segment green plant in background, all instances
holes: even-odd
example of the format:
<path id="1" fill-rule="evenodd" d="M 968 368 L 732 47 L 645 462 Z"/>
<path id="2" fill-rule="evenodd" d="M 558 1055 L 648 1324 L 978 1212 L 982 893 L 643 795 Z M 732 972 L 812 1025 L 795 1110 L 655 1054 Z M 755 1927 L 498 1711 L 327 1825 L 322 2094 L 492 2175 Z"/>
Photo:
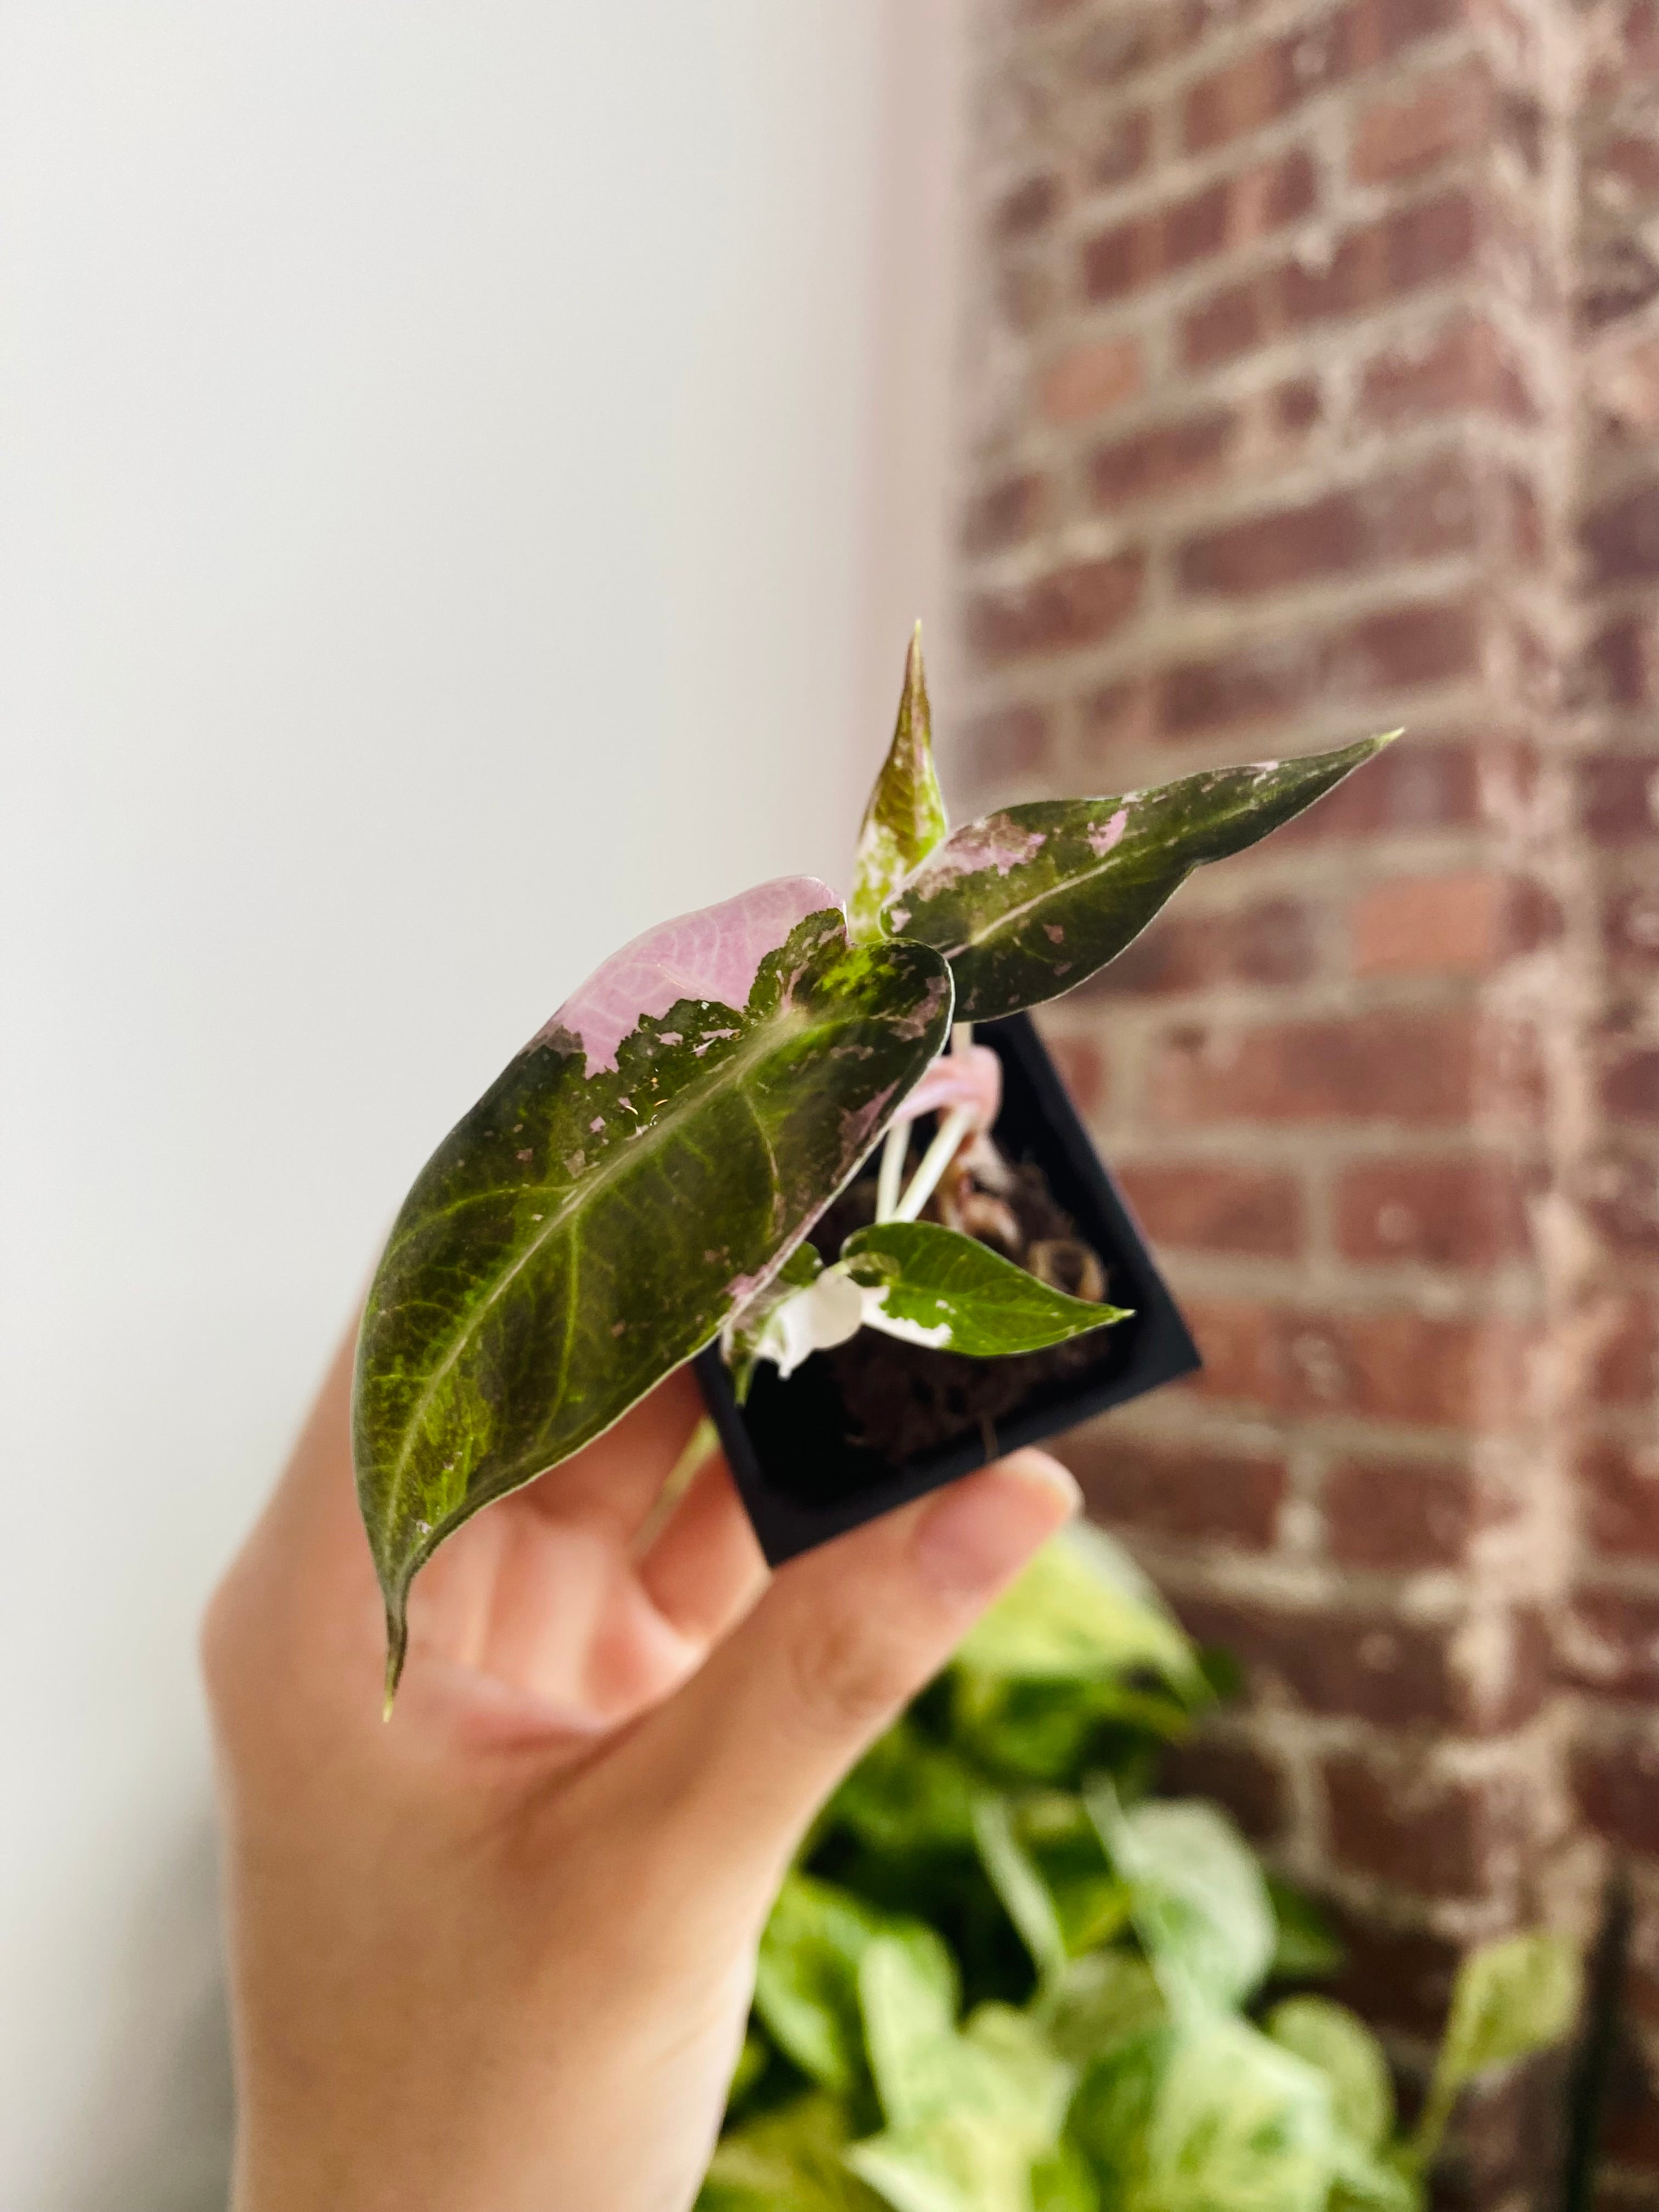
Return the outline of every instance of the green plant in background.
<path id="1" fill-rule="evenodd" d="M 1158 1754 L 1215 1695 L 1213 1678 L 1139 1571 L 1109 1539 L 1085 1527 L 1054 1543 L 969 1638 L 952 1664 L 868 1754 L 823 1812 L 777 1901 L 761 1946 L 753 2017 L 699 2212 L 1415 2212 L 1459 2092 L 1480 2072 L 1542 2048 L 1567 2033 L 1580 2003 L 1577 1954 L 1553 1936 L 1525 1935 L 1477 1950 L 1463 1964 L 1430 2091 L 1414 2131 L 1401 2132 L 1382 2047 L 1355 2013 L 1321 1995 L 1265 1993 L 1332 1972 L 1340 1954 L 1310 1906 L 1269 1881 L 1230 1820 L 1212 1804 L 1150 1796 Z"/>

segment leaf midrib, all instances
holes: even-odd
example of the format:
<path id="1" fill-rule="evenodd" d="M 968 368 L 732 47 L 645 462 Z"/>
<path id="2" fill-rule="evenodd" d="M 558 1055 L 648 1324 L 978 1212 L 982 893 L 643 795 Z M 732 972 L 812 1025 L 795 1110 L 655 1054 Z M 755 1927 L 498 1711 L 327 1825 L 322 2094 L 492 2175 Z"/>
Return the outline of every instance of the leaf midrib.
<path id="1" fill-rule="evenodd" d="M 404 1439 L 388 1479 L 386 1504 L 379 1518 L 384 1549 L 402 1506 L 402 1493 L 415 1438 L 437 1392 L 499 1298 L 554 1236 L 578 1205 L 589 1202 L 633 1164 L 668 1138 L 690 1100 L 711 1097 L 743 1076 L 790 1030 L 811 1027 L 810 1015 L 793 1007 L 768 1015 L 750 1038 L 732 1048 L 705 1081 L 696 1079 L 657 1119 L 609 1151 L 592 1176 L 573 1188 L 559 1207 L 527 1242 L 521 1254 L 495 1279 L 480 1300 L 468 1308 L 442 1358 L 431 1370 L 404 1424 Z M 776 1195 L 776 1159 L 769 1143 L 767 1149 Z"/>

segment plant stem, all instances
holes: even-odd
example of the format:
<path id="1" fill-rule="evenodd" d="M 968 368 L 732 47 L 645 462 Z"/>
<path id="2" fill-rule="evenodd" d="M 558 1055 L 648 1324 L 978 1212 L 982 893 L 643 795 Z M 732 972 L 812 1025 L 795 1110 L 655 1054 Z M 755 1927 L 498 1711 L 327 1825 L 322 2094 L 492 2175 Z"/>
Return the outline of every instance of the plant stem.
<path id="1" fill-rule="evenodd" d="M 959 1107 L 951 1109 L 944 1119 L 914 1178 L 898 1202 L 891 1218 L 900 1221 L 914 1221 L 933 1194 L 974 1122 L 971 1109 Z"/>
<path id="2" fill-rule="evenodd" d="M 881 1224 L 893 1219 L 899 1203 L 904 1165 L 908 1149 L 909 1123 L 895 1122 L 887 1131 L 878 1170 L 876 1220 Z"/>

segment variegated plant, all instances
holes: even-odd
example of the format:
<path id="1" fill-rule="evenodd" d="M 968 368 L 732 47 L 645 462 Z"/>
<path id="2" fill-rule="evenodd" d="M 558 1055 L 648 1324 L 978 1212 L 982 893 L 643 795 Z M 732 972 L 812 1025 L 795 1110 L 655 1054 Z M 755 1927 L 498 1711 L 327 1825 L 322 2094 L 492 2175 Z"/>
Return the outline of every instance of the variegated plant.
<path id="1" fill-rule="evenodd" d="M 402 1665 L 410 1583 L 439 1545 L 481 1507 L 556 1465 L 608 1428 L 667 1374 L 719 1336 L 741 1389 L 761 1358 L 782 1370 L 864 1327 L 980 1358 L 1038 1350 L 1122 1316 L 1002 1258 L 940 1202 L 978 1171 L 994 1192 L 999 1062 L 969 1029 L 1071 990 L 1125 948 L 1195 866 L 1243 849 L 1299 812 L 1389 741 L 1373 738 L 1322 755 L 1194 775 L 1151 791 L 1010 807 L 951 833 L 933 761 L 919 638 L 912 640 L 896 729 L 861 829 L 848 902 L 812 878 L 784 878 L 651 931 L 609 960 L 530 1042 L 439 1147 L 405 1199 L 373 1282 L 357 1347 L 353 1426 L 359 1498 L 387 1610 L 389 1695 Z M 807 1234 L 879 1144 L 877 1217 L 825 1265 Z M 937 1133 L 907 1176 L 911 1127 L 933 1114 Z"/>

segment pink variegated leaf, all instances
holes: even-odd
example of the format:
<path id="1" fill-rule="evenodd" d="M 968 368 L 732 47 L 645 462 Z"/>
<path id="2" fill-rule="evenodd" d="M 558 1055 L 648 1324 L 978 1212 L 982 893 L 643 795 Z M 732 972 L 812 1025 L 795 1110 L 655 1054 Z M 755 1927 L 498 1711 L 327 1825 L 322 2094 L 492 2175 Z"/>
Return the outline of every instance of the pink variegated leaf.
<path id="1" fill-rule="evenodd" d="M 936 952 L 912 942 L 849 945 L 842 914 L 816 882 L 791 878 L 653 931 L 606 963 L 526 1048 L 440 1146 L 407 1197 L 374 1278 L 360 1334 L 353 1408 L 359 1499 L 386 1600 L 391 1689 L 402 1662 L 409 1583 L 438 1545 L 484 1504 L 530 1480 L 603 1432 L 666 1374 L 696 1352 L 770 1278 L 865 1157 L 948 1036 L 953 1001 L 949 969 Z"/>

